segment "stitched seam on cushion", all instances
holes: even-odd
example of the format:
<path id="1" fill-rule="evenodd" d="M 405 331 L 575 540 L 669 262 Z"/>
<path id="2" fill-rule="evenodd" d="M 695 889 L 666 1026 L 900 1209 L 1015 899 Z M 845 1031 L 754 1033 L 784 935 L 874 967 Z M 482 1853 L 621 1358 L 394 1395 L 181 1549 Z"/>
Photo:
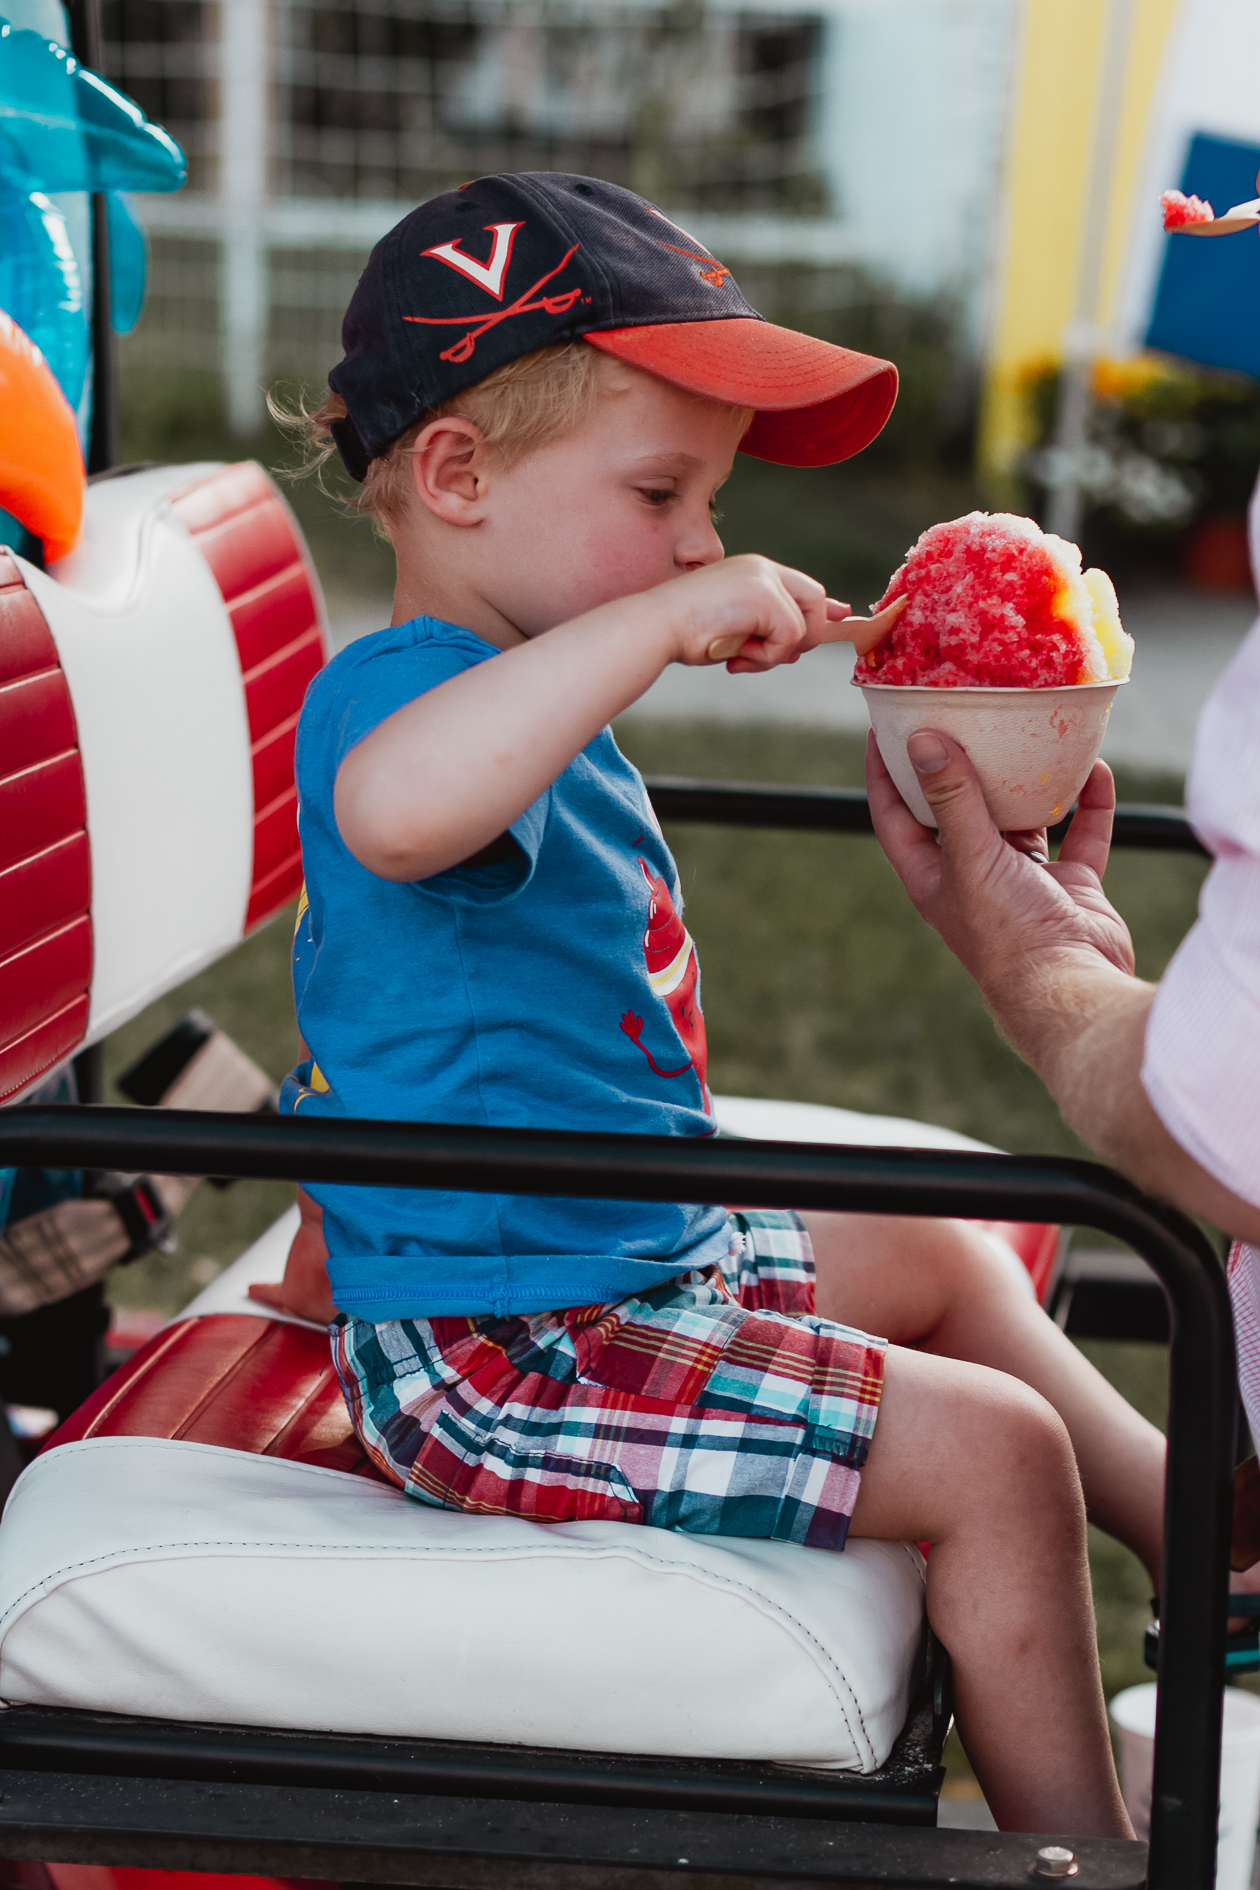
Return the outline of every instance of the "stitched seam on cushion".
<path id="1" fill-rule="evenodd" d="M 904 1555 L 909 1559 L 924 1592 L 926 1588 L 926 1565 L 919 1565 L 922 1561 L 920 1552 L 908 1543 L 902 1542 L 897 1545 Z"/>
<path id="2" fill-rule="evenodd" d="M 665 1559 L 645 1549 L 593 1548 L 564 1543 L 571 1559 L 624 1559 L 667 1572 L 683 1573 L 699 1583 L 740 1595 L 768 1620 L 776 1616 L 793 1626 L 825 1670 L 849 1737 L 857 1744 L 843 1695 L 847 1696 L 861 1718 L 856 1696 L 832 1654 L 805 1623 L 780 1603 L 770 1600 L 749 1584 L 725 1575 L 717 1576 L 697 1565 Z M 394 1544 L 346 1544 L 220 1538 L 177 1541 L 145 1545 L 144 1559 L 179 1550 L 248 1548 L 286 1552 L 315 1551 L 342 1559 L 358 1559 L 371 1554 L 394 1559 L 439 1558 L 451 1560 L 492 1557 L 498 1560 L 521 1558 L 536 1559 L 557 1553 L 553 1547 L 487 1548 L 418 1547 L 401 1550 Z M 62 1566 L 29 1586 L 0 1617 L 0 1637 L 4 1633 L 10 1618 L 26 1599 L 54 1578 L 64 1579 L 78 1571 L 118 1564 L 108 1555 Z M 120 1449 L 143 1449 L 163 1440 L 110 1440 L 110 1444 Z M 352 1474 L 303 1465 L 302 1470 L 340 1479 Z M 218 1454 L 222 1447 L 182 1443 L 180 1447 Z M 284 1462 L 288 1460 L 254 1458 L 258 1461 Z M 41 1461 L 52 1464 L 54 1454 Z M 134 1549 L 117 1554 L 136 1554 Z"/>

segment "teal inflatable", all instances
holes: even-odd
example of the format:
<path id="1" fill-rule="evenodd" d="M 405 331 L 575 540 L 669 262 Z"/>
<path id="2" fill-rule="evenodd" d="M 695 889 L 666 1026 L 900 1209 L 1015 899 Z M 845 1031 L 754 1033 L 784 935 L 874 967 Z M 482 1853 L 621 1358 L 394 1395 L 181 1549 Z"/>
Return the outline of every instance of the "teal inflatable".
<path id="1" fill-rule="evenodd" d="M 148 267 L 143 234 L 123 194 L 131 191 L 166 192 L 179 188 L 185 177 L 184 155 L 173 139 L 103 77 L 87 69 L 55 38 L 0 16 L 0 307 L 41 349 L 78 420 L 81 440 L 90 422 L 91 292 L 86 193 L 106 194 L 110 241 L 112 318 L 117 333 L 128 333 L 139 319 Z"/>

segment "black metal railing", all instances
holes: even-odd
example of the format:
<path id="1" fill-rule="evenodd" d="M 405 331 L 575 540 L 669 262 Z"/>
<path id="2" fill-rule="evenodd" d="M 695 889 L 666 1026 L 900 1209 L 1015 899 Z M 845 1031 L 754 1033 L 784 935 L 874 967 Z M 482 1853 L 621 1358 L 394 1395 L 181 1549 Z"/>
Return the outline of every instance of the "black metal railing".
<path id="1" fill-rule="evenodd" d="M 0 1166 L 95 1168 L 630 1200 L 727 1201 L 877 1213 L 1054 1222 L 1093 1227 L 1125 1242 L 1154 1268 L 1168 1296 L 1171 1330 L 1167 1492 L 1159 1703 L 1150 1835 L 1149 1890 L 1211 1890 L 1214 1880 L 1234 1435 L 1234 1343 L 1223 1270 L 1194 1223 L 1099 1165 L 1068 1160 L 920 1150 L 880 1150 L 738 1140 L 710 1142 L 668 1137 L 593 1135 L 365 1121 L 328 1121 L 82 1106 L 50 1108 L 19 1107 L 0 1113 Z"/>
<path id="2" fill-rule="evenodd" d="M 819 832 L 870 834 L 873 830 L 866 792 L 860 789 L 714 781 L 670 776 L 647 776 L 646 785 L 658 818 L 702 823 Z M 1208 857 L 1181 808 L 1158 805 L 1121 804 L 1116 810 L 1112 842 L 1117 847 L 1188 852 Z M 1067 818 L 1050 830 L 1052 839 L 1061 839 L 1068 825 Z"/>

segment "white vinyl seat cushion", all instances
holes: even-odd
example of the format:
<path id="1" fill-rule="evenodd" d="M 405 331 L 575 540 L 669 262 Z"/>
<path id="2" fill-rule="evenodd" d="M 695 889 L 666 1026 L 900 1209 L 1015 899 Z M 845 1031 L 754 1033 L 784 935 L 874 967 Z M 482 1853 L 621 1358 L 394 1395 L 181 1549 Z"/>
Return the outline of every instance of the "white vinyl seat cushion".
<path id="1" fill-rule="evenodd" d="M 852 1540 L 841 1556 L 782 1543 L 707 1537 L 612 1523 L 550 1525 L 432 1510 L 383 1485 L 322 1468 L 182 1441 L 103 1437 L 61 1447 L 36 1461 L 17 1483 L 0 1528 L 0 1700 L 215 1722 L 704 1758 L 738 1758 L 870 1772 L 883 1764 L 907 1716 L 923 1641 L 924 1562 L 913 1546 Z M 717 1097 L 719 1125 L 737 1136 L 861 1145 L 978 1148 L 986 1146 L 935 1126 L 814 1105 Z M 250 1282 L 280 1279 L 297 1220 L 294 1208 L 192 1302 L 183 1318 L 220 1313 L 278 1316 L 246 1294 Z M 1005 1242 L 994 1241 L 1025 1284 L 1028 1274 Z"/>
<path id="2" fill-rule="evenodd" d="M 911 1545 L 853 1541 L 842 1555 L 780 1543 L 724 1539 L 603 1522 L 550 1525 L 432 1510 L 383 1485 L 328 1469 L 182 1441 L 109 1436 L 66 1445 L 35 1460 L 15 1486 L 0 1531 L 0 1700 L 197 1721 L 711 1758 L 738 1758 L 870 1772 L 884 1762 L 907 1716 L 923 1630 L 924 1561 Z"/>

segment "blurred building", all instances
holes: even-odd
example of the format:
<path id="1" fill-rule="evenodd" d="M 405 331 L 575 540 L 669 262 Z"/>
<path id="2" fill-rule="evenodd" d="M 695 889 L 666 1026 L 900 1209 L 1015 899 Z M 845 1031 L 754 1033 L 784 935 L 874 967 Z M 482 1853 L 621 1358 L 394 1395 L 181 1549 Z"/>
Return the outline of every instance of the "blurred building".
<path id="1" fill-rule="evenodd" d="M 1254 235 L 1205 246 L 1164 236 L 1159 204 L 1160 191 L 1178 185 L 1216 195 L 1218 210 L 1254 195 L 1260 148 L 1260 9 L 1255 0 L 1025 0 L 1011 99 L 1011 122 L 988 335 L 989 376 L 981 438 L 982 460 L 998 491 L 1020 472 L 1034 420 L 1023 390 L 1027 375 L 1048 364 L 1065 366 L 1064 382 L 1084 388 L 1092 363 L 1133 354 L 1147 343 L 1202 363 L 1256 373 L 1260 358 L 1254 339 L 1260 270 Z M 1067 501 L 1057 526 L 1075 537 L 1082 455 L 1089 455 L 1085 394 L 1061 399 L 1054 444 Z M 1227 298 L 1239 334 L 1234 343 L 1184 306 L 1172 322 L 1160 308 L 1172 272 L 1184 277 L 1185 298 L 1206 318 Z"/>
<path id="2" fill-rule="evenodd" d="M 499 0 L 105 0 L 106 73 L 183 143 L 190 159 L 190 185 L 176 198 L 141 202 L 155 257 L 149 308 L 129 351 L 131 362 L 194 368 L 221 363 L 233 427 L 248 434 L 261 418 L 261 388 L 276 374 L 321 375 L 336 357 L 339 321 L 368 248 L 414 202 L 493 169 L 552 169 L 597 174 L 633 187 L 679 218 L 736 269 L 859 270 L 909 294 L 950 299 L 974 339 L 983 322 L 1020 0 Z"/>

